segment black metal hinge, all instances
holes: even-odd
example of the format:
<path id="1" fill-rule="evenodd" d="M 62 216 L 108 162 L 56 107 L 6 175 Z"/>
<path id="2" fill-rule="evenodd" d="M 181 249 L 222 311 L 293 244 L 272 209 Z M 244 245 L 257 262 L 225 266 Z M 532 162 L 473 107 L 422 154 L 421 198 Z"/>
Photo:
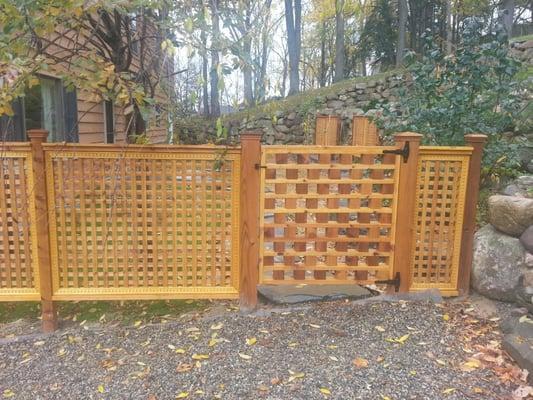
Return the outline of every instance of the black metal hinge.
<path id="1" fill-rule="evenodd" d="M 395 289 L 395 292 L 398 292 L 400 288 L 400 274 L 401 273 L 397 272 L 394 279 L 386 280 L 379 280 L 375 281 L 375 284 L 380 284 L 393 285 Z"/>
<path id="2" fill-rule="evenodd" d="M 389 150 L 385 150 L 384 149 L 383 154 L 395 154 L 400 155 L 403 157 L 403 161 L 406 162 L 408 161 L 409 155 L 409 142 L 405 142 L 404 147 L 401 149 Z"/>

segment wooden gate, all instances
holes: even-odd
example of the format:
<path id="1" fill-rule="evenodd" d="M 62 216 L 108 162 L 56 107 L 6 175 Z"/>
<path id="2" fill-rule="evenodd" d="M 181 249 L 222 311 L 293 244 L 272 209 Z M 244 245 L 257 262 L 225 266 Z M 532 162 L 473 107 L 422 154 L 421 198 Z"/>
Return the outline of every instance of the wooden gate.
<path id="1" fill-rule="evenodd" d="M 397 203 L 400 165 L 402 157 L 394 153 L 399 148 L 390 146 L 371 146 L 363 147 L 341 146 L 263 146 L 262 153 L 260 225 L 260 282 L 265 284 L 326 283 L 344 283 L 349 282 L 365 284 L 392 280 L 395 245 Z"/>

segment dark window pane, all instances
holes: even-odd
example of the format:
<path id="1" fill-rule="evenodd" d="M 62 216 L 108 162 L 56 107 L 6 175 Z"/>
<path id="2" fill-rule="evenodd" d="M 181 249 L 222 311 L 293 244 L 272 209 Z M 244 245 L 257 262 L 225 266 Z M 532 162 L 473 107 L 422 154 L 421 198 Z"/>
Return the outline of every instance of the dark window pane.
<path id="1" fill-rule="evenodd" d="M 67 142 L 72 142 L 76 143 L 79 142 L 78 127 L 78 119 L 77 100 L 76 89 L 68 90 L 63 86 L 63 95 L 65 127 L 65 137 Z"/>
<path id="2" fill-rule="evenodd" d="M 113 102 L 109 100 L 104 102 L 104 107 L 105 129 L 105 137 L 106 143 L 114 143 L 114 111 Z"/>

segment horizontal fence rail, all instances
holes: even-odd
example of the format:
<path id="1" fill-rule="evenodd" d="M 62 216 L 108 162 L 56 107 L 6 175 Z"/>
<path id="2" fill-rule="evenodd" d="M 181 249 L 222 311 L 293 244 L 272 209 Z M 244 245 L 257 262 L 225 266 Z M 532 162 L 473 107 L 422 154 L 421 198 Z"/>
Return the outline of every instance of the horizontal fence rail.
<path id="1" fill-rule="evenodd" d="M 36 253 L 37 240 L 34 221 L 36 221 L 33 191 L 32 155 L 29 142 L 0 147 L 0 171 L 1 175 L 0 184 L 0 299 L 40 300 L 39 283 L 39 271 Z"/>
<path id="2" fill-rule="evenodd" d="M 184 297 L 237 297 L 239 292 L 239 211 L 240 149 L 216 149 L 212 147 L 176 148 L 169 152 L 139 148 L 116 149 L 71 145 L 45 145 L 53 289 L 53 300 L 92 299 L 120 299 Z M 219 161 L 221 151 L 225 151 L 223 161 Z"/>
<path id="3" fill-rule="evenodd" d="M 260 277 L 262 283 L 271 284 L 360 282 L 369 283 L 379 279 L 392 279 L 392 265 L 394 257 L 394 244 L 397 188 L 400 157 L 383 152 L 389 150 L 396 150 L 396 147 L 298 146 L 264 146 L 262 157 L 261 244 L 262 254 Z"/>

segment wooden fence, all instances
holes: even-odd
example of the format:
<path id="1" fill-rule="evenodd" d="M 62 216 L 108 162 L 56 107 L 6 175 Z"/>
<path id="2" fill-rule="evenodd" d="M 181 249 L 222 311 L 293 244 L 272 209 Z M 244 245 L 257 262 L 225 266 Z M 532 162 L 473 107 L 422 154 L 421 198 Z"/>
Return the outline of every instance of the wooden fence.
<path id="1" fill-rule="evenodd" d="M 240 298 L 245 309 L 256 307 L 258 282 L 273 284 L 297 283 L 381 283 L 394 285 L 402 291 L 436 287 L 451 296 L 468 290 L 473 232 L 483 135 L 467 135 L 467 147 L 419 147 L 420 135 L 412 133 L 398 134 L 394 146 L 261 146 L 259 134 L 244 133 L 239 147 L 193 146 L 166 146 L 46 144 L 46 131 L 29 131 L 30 143 L 4 143 L 0 151 L 0 301 L 41 300 L 44 330 L 55 330 L 57 318 L 53 301 L 103 299 Z"/>

